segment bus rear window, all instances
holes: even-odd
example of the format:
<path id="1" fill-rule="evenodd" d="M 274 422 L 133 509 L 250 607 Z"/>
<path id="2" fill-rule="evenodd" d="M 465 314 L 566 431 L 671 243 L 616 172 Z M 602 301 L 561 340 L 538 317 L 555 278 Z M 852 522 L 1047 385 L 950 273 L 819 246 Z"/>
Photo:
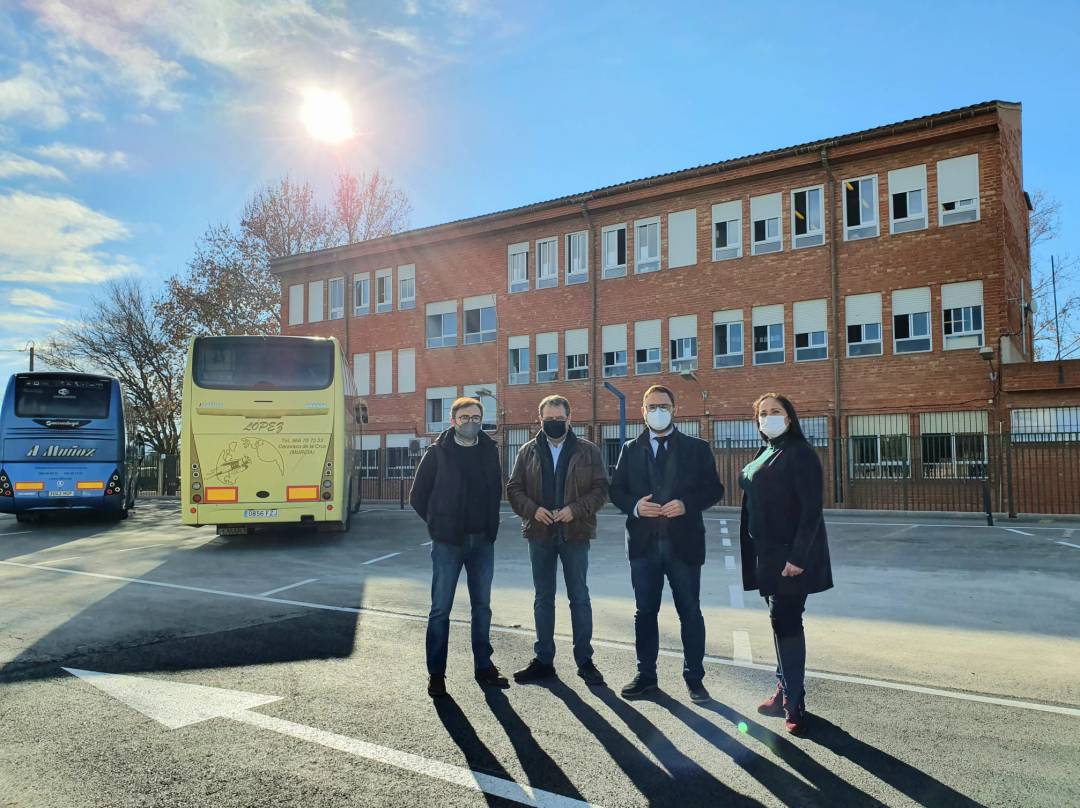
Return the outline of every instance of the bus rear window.
<path id="1" fill-rule="evenodd" d="M 23 418 L 44 418 L 103 419 L 109 416 L 111 381 L 104 379 L 77 379 L 60 376 L 17 376 L 15 390 L 15 416 Z"/>
<path id="2" fill-rule="evenodd" d="M 208 337 L 196 341 L 193 359 L 193 381 L 198 387 L 214 389 L 255 390 L 307 390 L 326 389 L 333 380 L 333 343 L 305 339 L 234 337 Z"/>

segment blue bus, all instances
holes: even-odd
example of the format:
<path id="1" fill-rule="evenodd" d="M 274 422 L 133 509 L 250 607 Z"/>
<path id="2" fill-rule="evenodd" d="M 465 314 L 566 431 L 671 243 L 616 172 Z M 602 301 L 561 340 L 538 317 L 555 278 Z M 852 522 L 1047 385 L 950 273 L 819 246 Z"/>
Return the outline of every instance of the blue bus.
<path id="1" fill-rule="evenodd" d="M 19 521 L 27 521 L 50 513 L 95 511 L 117 519 L 126 518 L 135 500 L 138 464 L 142 456 L 138 438 L 126 422 L 122 391 L 117 379 L 105 376 L 64 372 L 28 372 L 14 374 L 9 380 L 0 410 L 0 513 L 14 513 Z M 129 434 L 135 439 L 128 445 Z"/>

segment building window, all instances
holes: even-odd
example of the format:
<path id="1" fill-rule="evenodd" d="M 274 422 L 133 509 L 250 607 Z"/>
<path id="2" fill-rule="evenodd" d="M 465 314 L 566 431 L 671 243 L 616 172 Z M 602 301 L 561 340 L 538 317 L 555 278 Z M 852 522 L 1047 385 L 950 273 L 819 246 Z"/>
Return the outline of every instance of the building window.
<path id="1" fill-rule="evenodd" d="M 627 357 L 627 351 L 625 349 L 614 351 L 604 351 L 604 363 L 603 374 L 605 378 L 626 376 L 628 374 Z"/>
<path id="2" fill-rule="evenodd" d="M 847 356 L 851 357 L 882 355 L 881 297 L 879 293 L 848 296 L 845 300 L 846 316 Z"/>
<path id="3" fill-rule="evenodd" d="M 757 420 L 748 419 L 713 421 L 713 448 L 728 449 L 757 449 L 762 446 L 762 440 Z"/>
<path id="4" fill-rule="evenodd" d="M 972 154 L 937 162 L 939 214 L 939 225 L 944 226 L 977 221 L 980 215 L 979 200 L 979 163 L 977 154 Z"/>
<path id="5" fill-rule="evenodd" d="M 431 312 L 433 306 L 429 306 L 426 322 L 427 348 L 453 347 L 457 345 L 457 316 L 456 307 L 451 311 L 441 311 Z"/>
<path id="6" fill-rule="evenodd" d="M 635 373 L 639 375 L 660 373 L 660 348 L 638 348 L 635 352 Z"/>
<path id="7" fill-rule="evenodd" d="M 457 393 L 449 393 L 447 389 L 442 388 L 437 391 L 429 391 L 427 398 L 427 432 L 432 433 L 442 432 L 452 425 L 451 411 L 452 405 Z"/>
<path id="8" fill-rule="evenodd" d="M 1038 408 L 1013 409 L 1010 413 L 1012 442 L 1080 442 L 1080 406 L 1072 407 Z"/>
<path id="9" fill-rule="evenodd" d="M 983 345 L 984 334 L 982 281 L 970 281 L 958 283 L 943 284 L 941 288 L 941 301 L 943 317 L 944 349 L 949 350 L 979 347 Z"/>
<path id="10" fill-rule="evenodd" d="M 730 260 L 742 257 L 741 240 L 742 204 L 739 200 L 712 205 L 712 225 L 713 261 Z"/>
<path id="11" fill-rule="evenodd" d="M 781 222 L 782 195 L 778 193 L 769 195 L 751 198 L 752 242 L 752 255 L 766 254 L 781 251 L 783 247 L 783 238 Z"/>
<path id="12" fill-rule="evenodd" d="M 416 292 L 415 277 L 415 265 L 398 267 L 398 310 L 408 310 L 415 309 L 416 303 L 415 296 Z"/>
<path id="13" fill-rule="evenodd" d="M 812 446 L 826 448 L 829 444 L 829 419 L 826 417 L 819 416 L 817 417 L 800 417 L 800 425 L 808 441 Z"/>
<path id="14" fill-rule="evenodd" d="M 909 440 L 907 435 L 875 435 L 850 437 L 852 465 L 852 479 L 905 479 L 910 478 Z"/>
<path id="15" fill-rule="evenodd" d="M 494 306 L 475 309 L 465 310 L 465 333 L 464 340 L 465 344 L 475 344 L 495 341 L 496 335 L 496 314 Z"/>
<path id="16" fill-rule="evenodd" d="M 354 276 L 353 299 L 353 312 L 354 316 L 362 316 L 370 313 L 370 276 L 367 272 L 363 274 Z"/>
<path id="17" fill-rule="evenodd" d="M 669 333 L 669 359 L 671 372 L 689 372 L 697 369 L 697 320 L 696 315 L 669 317 L 668 329 Z"/>
<path id="18" fill-rule="evenodd" d="M 726 315 L 718 312 L 714 317 L 714 368 L 740 367 L 744 364 L 743 351 L 743 329 L 741 312 L 737 312 L 727 316 L 722 320 L 717 321 L 717 317 Z M 738 319 L 729 319 L 734 317 Z"/>
<path id="19" fill-rule="evenodd" d="M 321 322 L 324 318 L 324 281 L 320 280 L 308 283 L 308 323 Z"/>
<path id="20" fill-rule="evenodd" d="M 480 400 L 482 411 L 482 420 L 481 427 L 484 431 L 491 432 L 497 430 L 498 414 L 498 406 L 496 396 L 496 385 L 490 382 L 489 384 L 467 385 L 462 388 L 462 395 Z"/>
<path id="21" fill-rule="evenodd" d="M 916 289 L 896 290 L 892 295 L 894 354 L 929 352 L 932 348 L 930 305 L 930 290 L 928 286 Z"/>
<path id="22" fill-rule="evenodd" d="M 536 335 L 536 357 L 537 361 L 536 378 L 537 383 L 548 382 L 558 380 L 559 374 L 558 332 L 548 332 Z"/>
<path id="23" fill-rule="evenodd" d="M 982 345 L 983 330 L 982 315 L 982 305 L 945 309 L 943 310 L 945 345 L 949 348 L 950 340 L 968 337 L 976 338 L 978 347 Z"/>
<path id="24" fill-rule="evenodd" d="M 793 245 L 795 249 L 820 245 L 824 244 L 823 209 L 823 186 L 818 186 L 792 192 L 791 198 Z"/>
<path id="25" fill-rule="evenodd" d="M 289 315 L 288 319 L 289 325 L 294 325 L 303 324 L 304 320 L 304 288 L 303 283 L 289 286 Z"/>
<path id="26" fill-rule="evenodd" d="M 626 276 L 626 224 L 622 224 L 602 228 L 603 257 L 602 276 L 608 278 Z"/>
<path id="27" fill-rule="evenodd" d="M 667 265 L 669 269 L 676 268 L 694 266 L 698 264 L 697 251 L 697 238 L 698 232 L 697 213 L 696 208 L 669 213 L 668 218 L 667 232 L 668 238 L 668 258 Z"/>
<path id="28" fill-rule="evenodd" d="M 635 350 L 635 374 L 640 375 L 653 374 L 661 372 L 661 320 L 650 320 L 636 322 L 634 328 Z"/>
<path id="29" fill-rule="evenodd" d="M 921 470 L 923 479 L 984 479 L 987 475 L 987 416 L 985 412 L 969 411 L 968 412 L 920 413 Z"/>
<path id="30" fill-rule="evenodd" d="M 529 290 L 529 273 L 528 269 L 529 247 L 528 243 L 521 243 L 508 247 L 508 264 L 509 292 L 521 292 Z"/>
<path id="31" fill-rule="evenodd" d="M 511 338 L 511 346 L 509 350 L 509 383 L 513 385 L 529 384 L 530 375 L 528 338 L 526 336 L 524 345 L 515 346 L 514 340 L 518 340 L 523 338 Z"/>
<path id="32" fill-rule="evenodd" d="M 843 182 L 844 196 L 845 240 L 849 241 L 879 236 L 877 201 L 877 178 L 875 174 L 867 177 L 848 179 Z"/>
<path id="33" fill-rule="evenodd" d="M 388 479 L 409 479 L 414 476 L 416 466 L 419 460 L 419 452 L 413 452 L 408 446 L 395 446 L 385 449 L 387 460 L 386 475 Z"/>
<path id="34" fill-rule="evenodd" d="M 579 232 L 566 235 L 566 285 L 588 282 L 588 232 Z"/>
<path id="35" fill-rule="evenodd" d="M 657 271 L 660 267 L 660 222 L 659 217 L 635 222 L 635 274 Z"/>
<path id="36" fill-rule="evenodd" d="M 343 318 L 345 309 L 344 278 L 334 278 L 329 281 L 329 319 L 334 320 Z"/>
<path id="37" fill-rule="evenodd" d="M 628 372 L 627 353 L 627 324 L 603 325 L 602 331 L 603 373 L 604 378 L 627 376 Z"/>
<path id="38" fill-rule="evenodd" d="M 782 305 L 755 307 L 752 311 L 754 364 L 759 365 L 782 363 L 785 358 L 784 323 L 784 309 Z"/>
<path id="39" fill-rule="evenodd" d="M 567 368 L 566 380 L 576 380 L 588 378 L 588 358 L 589 353 L 588 342 L 588 329 L 574 329 L 565 332 L 565 345 Z"/>
<path id="40" fill-rule="evenodd" d="M 795 362 L 825 360 L 828 356 L 828 346 L 826 322 L 827 318 L 826 300 L 796 302 L 793 306 L 793 318 L 795 334 Z"/>
<path id="41" fill-rule="evenodd" d="M 385 313 L 393 311 L 393 283 L 392 270 L 388 269 L 384 270 L 379 270 L 376 274 L 376 313 Z"/>
<path id="42" fill-rule="evenodd" d="M 362 479 L 377 479 L 379 476 L 379 449 L 362 449 L 359 453 L 360 473 Z"/>
<path id="43" fill-rule="evenodd" d="M 558 283 L 557 238 L 551 238 L 536 241 L 537 265 L 537 272 L 536 285 L 538 289 L 556 287 Z"/>
<path id="44" fill-rule="evenodd" d="M 919 165 L 906 168 L 889 171 L 888 182 L 890 213 L 890 232 L 895 234 L 924 229 L 927 227 L 926 200 L 926 165 Z"/>

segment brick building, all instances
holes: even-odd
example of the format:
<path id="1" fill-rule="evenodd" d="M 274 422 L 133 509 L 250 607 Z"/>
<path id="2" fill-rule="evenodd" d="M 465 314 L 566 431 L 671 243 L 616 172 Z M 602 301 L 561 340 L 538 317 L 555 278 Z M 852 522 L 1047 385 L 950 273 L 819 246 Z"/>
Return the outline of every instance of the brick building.
<path id="1" fill-rule="evenodd" d="M 645 387 L 662 382 L 677 392 L 680 428 L 712 441 L 726 483 L 759 443 L 749 405 L 762 391 L 780 391 L 792 397 L 828 471 L 830 503 L 852 507 L 981 509 L 988 488 L 997 510 L 1080 510 L 1074 496 L 1052 503 L 1017 498 L 1011 453 L 1018 444 L 1039 449 L 1075 473 L 1080 415 L 1080 370 L 1051 370 L 1031 361 L 1028 200 L 1023 188 L 1020 104 L 990 102 L 834 138 L 734 159 L 275 262 L 282 285 L 283 333 L 336 336 L 348 347 L 360 394 L 368 398 L 372 420 L 363 441 L 363 464 L 368 477 L 408 477 L 423 446 L 448 423 L 450 401 L 482 390 L 488 424 L 509 462 L 534 427 L 538 400 L 556 391 L 571 400 L 576 427 L 603 444 L 612 465 L 618 450 L 618 402 L 604 382 L 625 393 L 630 435 L 639 429 L 638 403 Z"/>

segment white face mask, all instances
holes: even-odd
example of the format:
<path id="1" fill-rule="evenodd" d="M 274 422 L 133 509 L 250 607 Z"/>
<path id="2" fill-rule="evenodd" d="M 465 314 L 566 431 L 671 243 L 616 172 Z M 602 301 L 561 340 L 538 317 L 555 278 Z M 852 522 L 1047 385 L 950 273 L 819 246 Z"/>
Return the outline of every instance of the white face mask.
<path id="1" fill-rule="evenodd" d="M 759 416 L 759 425 L 760 431 L 766 435 L 770 440 L 775 438 L 782 434 L 787 430 L 788 426 L 785 422 L 785 416 L 778 415 Z"/>
<path id="2" fill-rule="evenodd" d="M 672 417 L 671 412 L 667 410 L 657 409 L 658 410 L 646 412 L 646 423 L 654 432 L 663 433 L 668 429 L 671 423 Z"/>

